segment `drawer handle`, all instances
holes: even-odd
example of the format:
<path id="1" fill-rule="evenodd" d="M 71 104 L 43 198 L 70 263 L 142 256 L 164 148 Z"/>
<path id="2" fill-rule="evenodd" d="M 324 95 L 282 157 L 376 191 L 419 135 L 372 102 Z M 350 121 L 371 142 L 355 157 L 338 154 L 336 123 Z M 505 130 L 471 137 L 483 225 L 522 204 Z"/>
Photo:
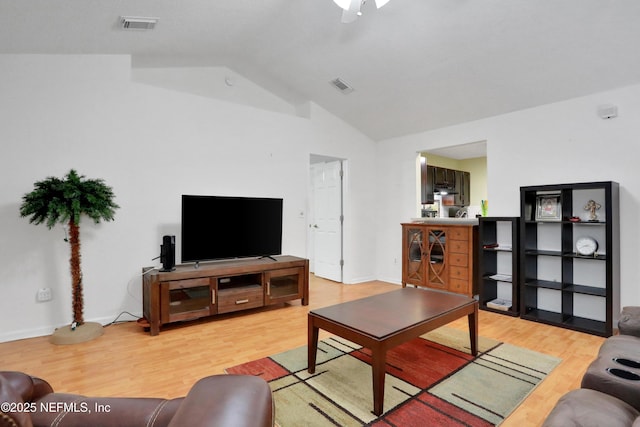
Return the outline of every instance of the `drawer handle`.
<path id="1" fill-rule="evenodd" d="M 236 300 L 236 305 L 247 303 L 249 302 L 249 299 L 244 299 L 240 300 Z"/>

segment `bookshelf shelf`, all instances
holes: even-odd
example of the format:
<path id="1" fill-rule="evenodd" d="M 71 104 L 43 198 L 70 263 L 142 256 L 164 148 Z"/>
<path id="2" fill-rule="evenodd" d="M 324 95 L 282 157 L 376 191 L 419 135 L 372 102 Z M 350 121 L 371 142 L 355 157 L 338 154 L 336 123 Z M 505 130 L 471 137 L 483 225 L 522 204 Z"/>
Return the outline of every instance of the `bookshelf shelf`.
<path id="1" fill-rule="evenodd" d="M 478 281 L 480 285 L 479 294 L 479 307 L 484 310 L 514 316 L 519 316 L 519 296 L 520 292 L 518 281 L 518 236 L 519 232 L 518 223 L 519 217 L 479 217 L 479 277 Z"/>
<path id="2" fill-rule="evenodd" d="M 519 270 L 521 275 L 520 304 L 520 314 L 522 318 L 602 336 L 612 336 L 620 308 L 619 283 L 620 276 L 619 255 L 619 185 L 615 181 L 521 187 L 520 253 Z M 590 237 L 598 241 L 598 249 L 593 255 L 580 255 L 576 253 L 576 240 L 584 236 Z M 540 220 L 540 200 L 550 199 L 554 204 L 543 213 L 556 218 Z M 590 210 L 594 200 L 599 207 L 597 210 Z M 593 213 L 597 218 L 591 221 Z"/>

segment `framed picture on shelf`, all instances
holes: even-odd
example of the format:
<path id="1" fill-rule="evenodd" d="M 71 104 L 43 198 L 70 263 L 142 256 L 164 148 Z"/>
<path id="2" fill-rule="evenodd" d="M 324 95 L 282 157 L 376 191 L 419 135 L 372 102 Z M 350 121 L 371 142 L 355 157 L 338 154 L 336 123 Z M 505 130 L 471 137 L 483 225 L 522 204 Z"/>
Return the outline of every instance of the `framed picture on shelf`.
<path id="1" fill-rule="evenodd" d="M 561 198 L 560 194 L 546 194 L 542 195 L 537 195 L 535 221 L 561 221 L 561 215 L 562 211 L 561 206 Z"/>

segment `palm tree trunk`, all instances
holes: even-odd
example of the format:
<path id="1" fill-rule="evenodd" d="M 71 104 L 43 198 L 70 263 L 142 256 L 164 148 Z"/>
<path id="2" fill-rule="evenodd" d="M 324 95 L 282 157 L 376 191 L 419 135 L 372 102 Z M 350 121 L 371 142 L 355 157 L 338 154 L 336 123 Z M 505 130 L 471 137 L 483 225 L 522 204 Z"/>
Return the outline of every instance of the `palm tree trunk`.
<path id="1" fill-rule="evenodd" d="M 82 280 L 80 247 L 79 230 L 79 225 L 77 224 L 71 219 L 69 223 L 70 245 L 71 249 L 70 264 L 72 280 L 72 298 L 73 320 L 76 324 L 78 326 L 84 323 L 83 314 L 83 303 Z"/>

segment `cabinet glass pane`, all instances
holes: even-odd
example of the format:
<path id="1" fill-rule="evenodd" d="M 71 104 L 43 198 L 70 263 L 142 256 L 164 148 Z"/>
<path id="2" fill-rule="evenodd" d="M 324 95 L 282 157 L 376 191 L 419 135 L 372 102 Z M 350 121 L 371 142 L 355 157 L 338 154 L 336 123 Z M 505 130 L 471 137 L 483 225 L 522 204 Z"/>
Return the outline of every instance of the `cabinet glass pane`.
<path id="1" fill-rule="evenodd" d="M 422 255 L 424 253 L 423 240 L 423 232 L 419 229 L 409 229 L 407 232 L 408 249 L 407 270 L 407 279 L 421 281 L 423 276 Z"/>
<path id="2" fill-rule="evenodd" d="M 183 289 L 175 289 L 169 291 L 169 313 L 173 315 L 174 314 L 184 313 L 193 311 L 204 310 L 208 310 L 210 305 L 210 290 L 209 286 L 200 286 Z"/>
<path id="3" fill-rule="evenodd" d="M 272 277 L 270 279 L 270 298 L 277 298 L 292 295 L 296 295 L 298 292 L 298 286 L 299 274 L 295 273 L 295 274 Z"/>
<path id="4" fill-rule="evenodd" d="M 429 240 L 429 282 L 432 284 L 439 284 L 446 285 L 446 261 L 445 257 L 446 249 L 446 232 L 443 230 L 431 230 L 430 228 L 428 242 Z"/>

